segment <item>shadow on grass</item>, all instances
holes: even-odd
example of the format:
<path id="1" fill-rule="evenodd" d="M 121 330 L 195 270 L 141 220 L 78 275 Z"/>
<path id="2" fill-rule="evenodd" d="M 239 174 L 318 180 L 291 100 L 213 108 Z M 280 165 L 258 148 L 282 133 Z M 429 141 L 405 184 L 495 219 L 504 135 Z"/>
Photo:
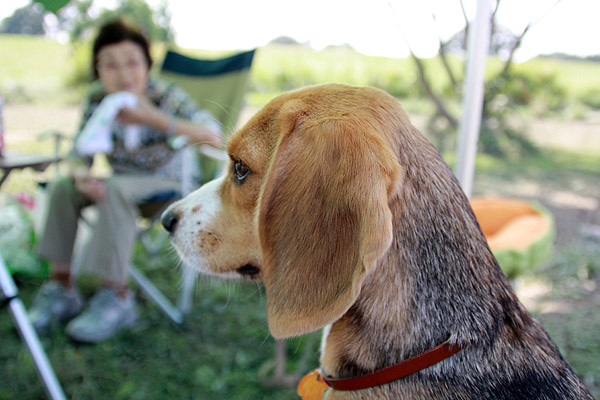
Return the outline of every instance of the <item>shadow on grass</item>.
<path id="1" fill-rule="evenodd" d="M 528 307 L 541 322 L 559 348 L 562 354 L 597 399 L 600 395 L 600 312 L 600 248 L 599 243 L 581 241 L 569 247 L 557 251 L 552 258 L 537 271 L 523 279 L 541 284 L 547 289 L 528 302 Z"/>

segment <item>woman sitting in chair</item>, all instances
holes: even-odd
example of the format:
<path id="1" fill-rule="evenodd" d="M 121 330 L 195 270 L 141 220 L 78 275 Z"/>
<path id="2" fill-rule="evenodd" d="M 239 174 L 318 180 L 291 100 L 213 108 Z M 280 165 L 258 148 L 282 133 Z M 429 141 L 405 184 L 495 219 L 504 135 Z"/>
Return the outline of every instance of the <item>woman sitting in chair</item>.
<path id="1" fill-rule="evenodd" d="M 169 146 L 174 136 L 183 136 L 191 143 L 204 143 L 217 147 L 221 145 L 220 124 L 206 111 L 199 109 L 181 88 L 148 76 L 152 62 L 148 40 L 139 32 L 118 19 L 103 26 L 93 44 L 93 71 L 98 83 L 89 96 L 80 129 L 74 141 L 78 143 L 83 128 L 106 95 L 125 91 L 134 95 L 135 106 L 121 108 L 110 128 L 109 138 L 111 145 L 106 157 L 112 169 L 112 175 L 106 179 L 99 179 L 88 173 L 93 157 L 80 154 L 76 145 L 69 158 L 73 165 L 84 162 L 86 168 L 54 182 L 50 187 L 47 218 L 39 247 L 40 255 L 51 262 L 51 278 L 40 289 L 30 310 L 30 317 L 36 330 L 42 334 L 58 324 L 70 321 L 66 327 L 67 334 L 75 340 L 83 342 L 97 342 L 111 337 L 124 328 L 133 324 L 137 318 L 135 299 L 128 287 L 128 267 L 136 234 L 136 219 L 139 215 L 138 205 L 160 193 L 179 191 L 182 165 L 181 153 Z M 103 283 L 82 313 L 83 301 L 72 277 L 71 263 L 80 210 L 94 203 L 100 212 L 90 243 L 82 259 L 81 270 L 99 276 Z M 133 144 L 127 136 L 130 125 L 138 125 L 137 135 Z"/>

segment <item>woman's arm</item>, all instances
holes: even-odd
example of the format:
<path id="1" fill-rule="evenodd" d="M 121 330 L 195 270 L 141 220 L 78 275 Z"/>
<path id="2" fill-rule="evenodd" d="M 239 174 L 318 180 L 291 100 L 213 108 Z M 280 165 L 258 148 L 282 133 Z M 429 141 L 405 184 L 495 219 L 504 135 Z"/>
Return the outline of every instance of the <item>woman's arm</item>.
<path id="1" fill-rule="evenodd" d="M 167 114 L 162 111 L 145 98 L 140 96 L 137 108 L 122 108 L 118 116 L 120 122 L 128 124 L 141 124 L 149 126 L 168 135 L 182 135 L 187 137 L 191 143 L 208 144 L 217 148 L 222 146 L 221 134 L 203 125 L 179 118 L 174 117 Z"/>

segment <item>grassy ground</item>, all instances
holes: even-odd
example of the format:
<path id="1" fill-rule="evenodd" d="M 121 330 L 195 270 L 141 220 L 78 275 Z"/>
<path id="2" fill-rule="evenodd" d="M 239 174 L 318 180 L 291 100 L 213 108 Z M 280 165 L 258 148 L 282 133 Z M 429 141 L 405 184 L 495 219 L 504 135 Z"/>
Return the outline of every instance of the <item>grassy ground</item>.
<path id="1" fill-rule="evenodd" d="M 140 297 L 141 320 L 135 328 L 108 342 L 92 346 L 77 345 L 69 341 L 60 329 L 43 339 L 43 344 L 69 399 L 296 399 L 295 390 L 270 387 L 261 383 L 272 374 L 274 343 L 266 327 L 264 289 L 259 285 L 202 279 L 199 283 L 192 311 L 183 327 L 172 326 L 154 305 Z M 539 270 L 514 282 L 521 300 L 542 322 L 569 362 L 599 399 L 600 391 L 600 241 L 582 233 L 586 226 L 600 225 L 600 149 L 597 137 L 597 120 L 574 121 L 562 120 L 532 121 L 532 134 L 537 143 L 555 145 L 537 157 L 508 161 L 481 156 L 477 159 L 475 194 L 496 194 L 537 200 L 551 210 L 556 218 L 558 233 L 554 254 Z M 0 88 L 19 101 L 5 108 L 5 122 L 8 127 L 7 144 L 13 150 L 49 152 L 52 143 L 37 140 L 35 134 L 46 129 L 59 129 L 71 132 L 76 128 L 79 111 L 76 105 L 77 92 L 65 89 L 64 80 L 71 70 L 68 47 L 35 39 L 0 36 L 0 49 L 13 55 L 0 64 Z M 302 48 L 304 64 L 297 63 L 298 56 L 270 48 L 258 52 L 255 66 L 261 82 L 278 79 L 283 83 L 303 84 L 331 78 L 335 80 L 368 79 L 351 83 L 373 84 L 374 65 L 381 64 L 387 70 L 409 71 L 406 60 L 366 59 L 353 54 L 344 65 L 341 53 L 324 55 Z M 44 393 L 31 359 L 19 339 L 6 310 L 0 310 L 0 399 L 43 399 Z M 139 248 L 135 252 L 135 263 L 173 300 L 179 289 L 177 262 L 169 248 L 152 258 Z M 590 64 L 558 64 L 551 62 L 533 67 L 557 69 L 559 80 L 571 83 L 568 95 L 574 98 L 587 88 L 600 88 L 600 74 Z M 317 334 L 288 342 L 288 371 L 307 370 L 318 364 Z M 11 192 L 34 191 L 37 175 L 25 170 L 10 177 L 2 190 Z M 42 280 L 17 274 L 16 278 L 24 303 L 29 306 L 33 294 Z M 252 105 L 259 106 L 274 94 L 256 86 L 250 97 Z M 306 80 L 303 70 L 324 69 L 326 73 Z M 81 280 L 86 296 L 93 294 L 93 281 Z M 405 76 L 399 79 L 399 89 L 413 78 Z M 415 100 L 408 109 L 415 111 L 424 110 Z M 452 154 L 444 154 L 450 165 L 454 162 Z M 391 72 L 382 72 L 381 76 L 395 77 Z M 418 123 L 422 116 L 414 115 Z"/>
<path id="2" fill-rule="evenodd" d="M 71 48 L 68 46 L 39 37 L 31 37 L 15 35 L 0 35 L 0 47 L 2 51 L 2 61 L 0 65 L 0 90 L 6 99 L 18 102 L 29 102 L 34 100 L 39 102 L 50 103 L 74 101 L 73 92 L 63 90 L 66 77 L 74 71 L 70 65 Z"/>
<path id="3" fill-rule="evenodd" d="M 69 398 L 76 399 L 200 399 L 296 399 L 294 389 L 268 387 L 261 383 L 272 373 L 274 344 L 266 326 L 264 289 L 257 284 L 224 282 L 203 278 L 199 283 L 192 311 L 183 327 L 172 326 L 154 305 L 140 298 L 141 318 L 135 329 L 105 343 L 93 346 L 78 345 L 70 342 L 59 329 L 42 341 Z M 520 298 L 545 326 L 565 357 L 596 396 L 600 396 L 600 296 L 600 241 L 581 234 L 582 225 L 600 223 L 598 204 L 600 197 L 600 158 L 551 150 L 534 159 L 519 160 L 509 163 L 483 157 L 479 158 L 475 185 L 477 194 L 497 194 L 536 199 L 552 210 L 557 221 L 558 235 L 554 254 L 539 270 L 516 280 L 515 285 Z M 0 377 L 0 399 L 42 399 L 43 391 L 29 356 L 19 340 L 6 311 L 2 310 L 0 320 Z M 167 246 L 157 257 L 150 257 L 139 247 L 135 253 L 136 264 L 163 290 L 174 299 L 180 285 L 174 254 Z M 304 372 L 318 364 L 317 341 L 304 337 L 288 342 L 288 370 Z M 16 275 L 17 282 L 26 305 L 30 303 L 34 291 L 41 283 L 40 279 Z M 93 291 L 93 282 L 82 280 L 83 292 L 89 296 Z M 309 359 L 304 360 L 306 349 Z"/>
<path id="4" fill-rule="evenodd" d="M 600 395 L 600 316 L 598 312 L 600 304 L 600 241 L 588 242 L 584 241 L 556 253 L 553 258 L 536 273 L 522 278 L 517 285 L 517 289 L 523 302 L 540 320 L 560 349 L 563 354 L 597 399 Z"/>
<path id="5" fill-rule="evenodd" d="M 519 277 L 514 283 L 518 296 L 528 309 L 540 320 L 560 349 L 563 355 L 591 390 L 596 399 L 600 396 L 600 289 L 600 236 L 586 233 L 590 227 L 600 228 L 600 158 L 597 152 L 593 155 L 554 150 L 544 150 L 541 156 L 507 162 L 485 157 L 479 157 L 475 182 L 475 194 L 493 194 L 534 200 L 542 204 L 552 212 L 557 228 L 554 251 L 550 258 L 535 272 Z"/>
<path id="6" fill-rule="evenodd" d="M 271 376 L 274 341 L 268 332 L 265 321 L 264 291 L 256 284 L 207 281 L 198 282 L 193 310 L 182 327 L 175 326 L 152 304 L 140 297 L 141 318 L 135 328 L 107 342 L 96 345 L 80 345 L 70 342 L 60 329 L 43 339 L 44 346 L 68 397 L 72 399 L 264 399 L 278 400 L 295 398 L 295 390 L 270 387 L 261 384 Z M 0 399 L 43 399 L 43 389 L 36 375 L 32 361 L 13 328 L 7 312 L 3 310 L 0 325 L 2 341 L 0 356 Z M 171 251 L 163 251 L 159 257 L 150 257 L 138 247 L 135 261 L 149 277 L 174 300 L 178 290 L 176 261 Z M 33 292 L 42 283 L 40 279 L 17 275 L 16 279 L 24 302 L 29 305 Z M 302 357 L 308 338 L 301 338 L 288 342 L 289 370 L 293 371 Z M 91 280 L 83 278 L 80 282 L 85 296 L 91 296 L 95 285 Z M 310 359 L 306 365 L 313 367 L 317 365 L 317 349 L 313 347 L 309 352 Z"/>
<path id="7" fill-rule="evenodd" d="M 413 62 L 409 58 L 399 59 L 366 56 L 349 49 L 337 48 L 317 51 L 305 46 L 292 46 L 270 45 L 258 49 L 252 66 L 250 98 L 254 104 L 263 104 L 265 99 L 280 91 L 311 84 L 334 81 L 360 85 L 369 85 L 384 88 L 396 96 L 411 102 L 416 96 L 421 94 Z M 38 37 L 15 35 L 0 35 L 0 45 L 3 61 L 0 65 L 0 91 L 16 102 L 34 101 L 38 102 L 68 104 L 79 103 L 81 88 L 66 88 L 65 84 L 86 82 L 83 78 L 90 70 L 89 64 L 90 44 L 85 42 L 76 46 L 54 42 Z M 515 66 L 516 70 L 535 75 L 554 75 L 557 83 L 565 88 L 565 95 L 569 101 L 574 101 L 590 91 L 600 92 L 600 63 L 547 59 L 534 59 Z M 448 84 L 448 80 L 438 59 L 424 59 L 424 64 L 434 89 L 439 92 Z M 232 53 L 191 49 L 181 49 L 184 53 L 194 56 L 210 58 Z M 160 67 L 166 48 L 166 44 L 158 43 L 151 48 L 157 71 Z M 492 77 L 503 65 L 498 59 L 489 58 L 487 64 L 487 74 Z M 464 67 L 464 59 L 450 56 L 451 67 L 459 77 Z M 417 102 L 415 107 L 427 107 Z"/>

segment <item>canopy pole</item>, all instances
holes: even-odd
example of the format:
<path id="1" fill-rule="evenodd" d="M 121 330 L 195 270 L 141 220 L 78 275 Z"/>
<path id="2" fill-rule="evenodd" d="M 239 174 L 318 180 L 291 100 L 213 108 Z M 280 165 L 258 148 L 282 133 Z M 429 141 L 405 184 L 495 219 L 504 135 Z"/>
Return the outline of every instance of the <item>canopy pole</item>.
<path id="1" fill-rule="evenodd" d="M 469 30 L 468 47 L 468 58 L 462 103 L 462 114 L 459 125 L 459 135 L 456 166 L 455 173 L 467 197 L 471 197 L 472 192 L 476 153 L 482 114 L 485 68 L 490 39 L 492 5 L 491 0 L 478 0 L 474 26 Z"/>

